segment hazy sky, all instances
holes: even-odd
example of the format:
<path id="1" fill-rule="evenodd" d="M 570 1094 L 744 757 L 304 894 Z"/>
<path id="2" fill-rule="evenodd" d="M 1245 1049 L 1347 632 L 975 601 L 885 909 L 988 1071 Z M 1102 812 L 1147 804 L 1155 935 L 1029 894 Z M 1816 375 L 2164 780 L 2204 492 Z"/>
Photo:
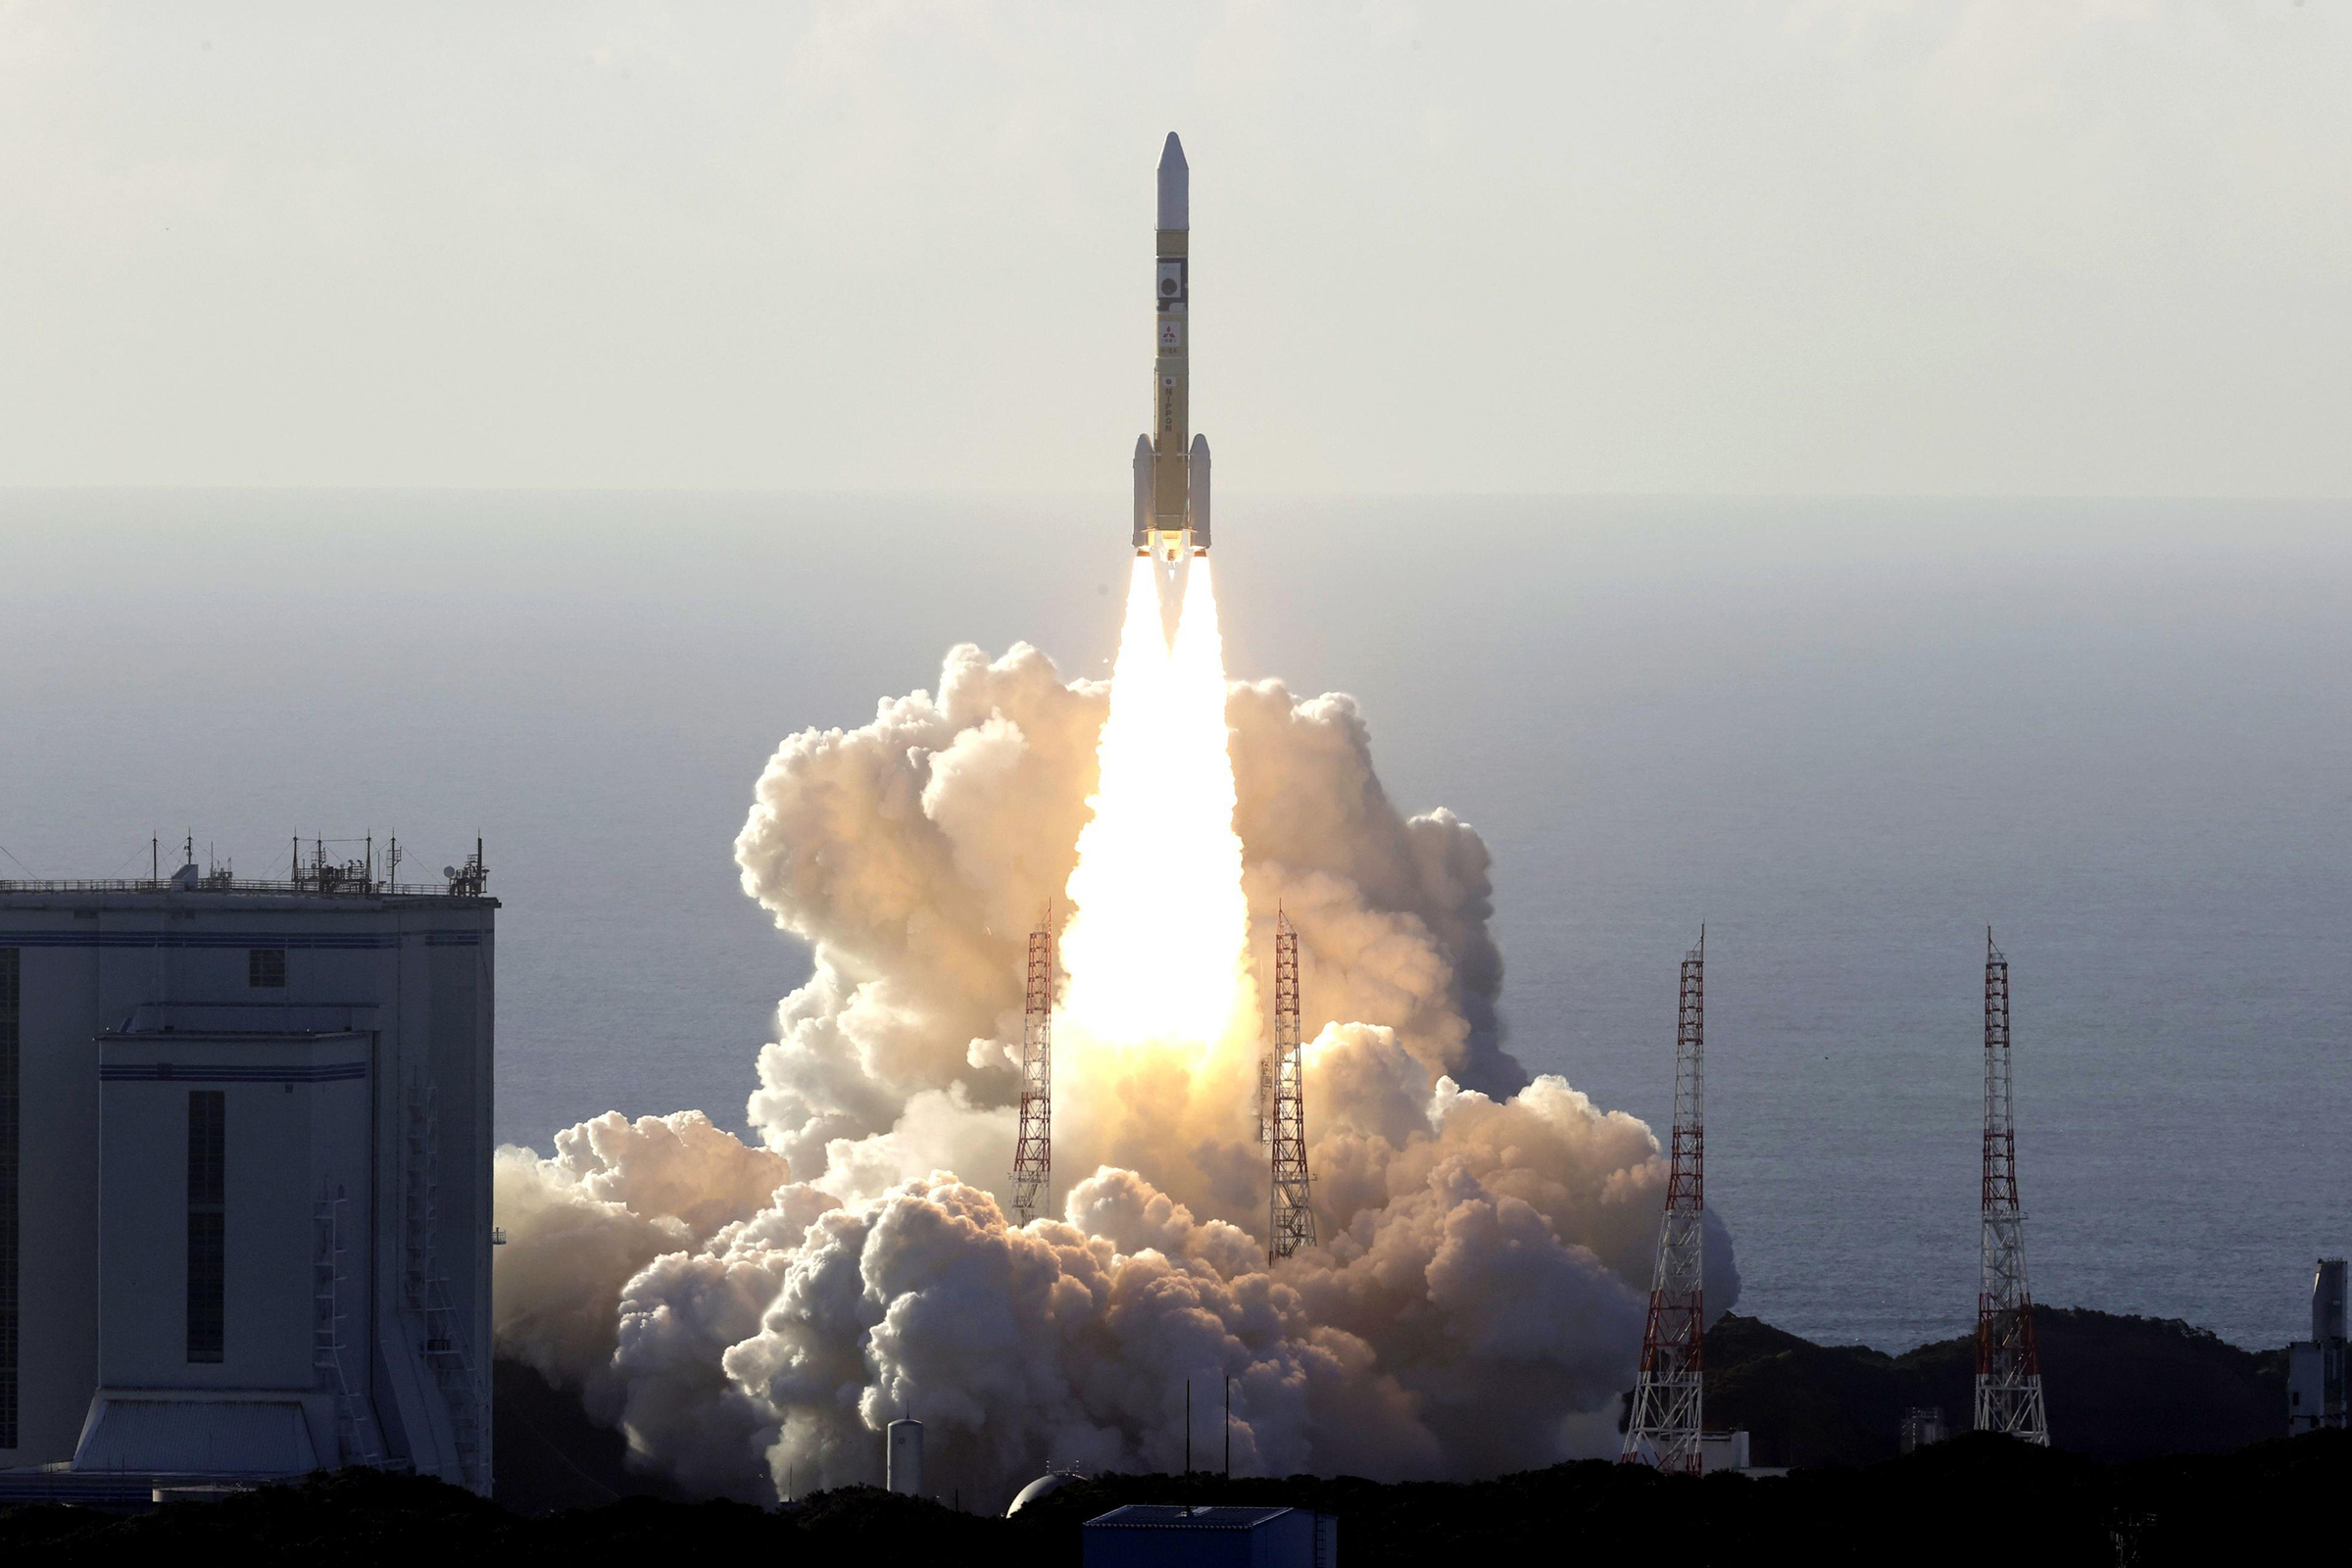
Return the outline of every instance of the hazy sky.
<path id="1" fill-rule="evenodd" d="M 2352 495 L 2352 4 L 2342 1 L 1473 5 L 906 4 L 808 5 L 0 5 L 0 483 L 1119 490 L 1147 403 L 1152 170 L 1166 129 L 1183 132 L 1194 169 L 1195 412 L 1240 490 Z"/>

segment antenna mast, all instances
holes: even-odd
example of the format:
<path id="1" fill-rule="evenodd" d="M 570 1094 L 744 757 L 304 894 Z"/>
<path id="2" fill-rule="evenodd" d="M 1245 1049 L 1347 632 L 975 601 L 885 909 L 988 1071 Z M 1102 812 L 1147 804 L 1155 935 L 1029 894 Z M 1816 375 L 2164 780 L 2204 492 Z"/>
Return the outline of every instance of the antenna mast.
<path id="1" fill-rule="evenodd" d="M 1701 1469 L 1703 1316 L 1703 925 L 1698 946 L 1689 952 L 1681 964 L 1670 1175 L 1641 1361 L 1621 1458 L 1622 1462 L 1645 1462 L 1666 1473 L 1697 1475 Z"/>
<path id="2" fill-rule="evenodd" d="M 1274 1038 L 1271 1078 L 1272 1103 L 1269 1133 L 1272 1171 L 1268 1263 L 1315 1243 L 1304 1121 L 1300 1027 L 1298 938 L 1295 927 L 1278 907 L 1276 933 Z"/>
<path id="3" fill-rule="evenodd" d="M 2016 1170 L 2010 1054 L 2010 1005 L 2008 964 L 1987 928 L 1984 1011 L 1984 1081 L 1982 1181 L 1982 1281 L 1978 1322 L 1974 1426 L 2046 1447 L 2049 1440 L 2023 1245 L 2024 1220 Z"/>
<path id="4" fill-rule="evenodd" d="M 1014 1223 L 1025 1226 L 1050 1204 L 1052 1082 L 1051 1032 L 1054 962 L 1054 937 L 1050 903 L 1028 940 L 1025 992 L 1024 1035 L 1015 1165 L 1012 1173 Z"/>

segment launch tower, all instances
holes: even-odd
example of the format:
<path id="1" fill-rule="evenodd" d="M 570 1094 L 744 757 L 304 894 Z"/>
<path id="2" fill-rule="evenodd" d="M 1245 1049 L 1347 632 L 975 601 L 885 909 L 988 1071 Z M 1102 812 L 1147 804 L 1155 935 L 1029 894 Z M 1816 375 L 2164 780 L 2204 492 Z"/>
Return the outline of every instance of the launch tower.
<path id="1" fill-rule="evenodd" d="M 1277 910 L 1274 1043 L 1270 1076 L 1272 1093 L 1270 1127 L 1272 1184 L 1270 1203 L 1269 1261 L 1293 1255 L 1300 1247 L 1315 1244 L 1304 1122 L 1300 1046 L 1298 935 L 1287 916 Z"/>
<path id="2" fill-rule="evenodd" d="M 1977 1430 L 2002 1433 L 2046 1447 L 2049 1440 L 2023 1247 L 2024 1220 L 2016 1170 L 2010 1060 L 2010 1008 L 2008 965 L 1988 927 L 1984 972 L 1984 1074 L 1982 1172 L 1982 1276 L 1977 1340 L 1977 1370 L 1974 1418 Z"/>
<path id="3" fill-rule="evenodd" d="M 1012 1174 L 1014 1224 L 1026 1225 L 1050 1204 L 1052 1082 L 1051 1032 L 1054 960 L 1054 940 L 1050 907 L 1028 939 L 1025 991 L 1024 1033 L 1015 1166 Z"/>
<path id="4" fill-rule="evenodd" d="M 1653 1464 L 1660 1472 L 1694 1475 L 1701 1473 L 1703 1275 L 1703 925 L 1698 946 L 1689 952 L 1681 964 L 1670 1174 L 1641 1361 L 1621 1460 Z"/>

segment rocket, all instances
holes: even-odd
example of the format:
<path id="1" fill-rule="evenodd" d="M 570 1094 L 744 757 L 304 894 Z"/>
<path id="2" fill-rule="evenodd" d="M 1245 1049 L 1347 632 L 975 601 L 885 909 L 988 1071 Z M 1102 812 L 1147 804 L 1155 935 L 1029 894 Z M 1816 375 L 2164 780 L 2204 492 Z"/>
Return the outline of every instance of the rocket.
<path id="1" fill-rule="evenodd" d="M 1205 557 L 1210 547 L 1209 450 L 1205 437 L 1189 434 L 1188 304 L 1189 169 L 1177 134 L 1169 132 L 1157 171 L 1153 429 L 1138 439 L 1134 454 L 1134 551 L 1139 557 L 1154 555 L 1165 564 L 1178 563 L 1188 545 L 1195 556 Z"/>

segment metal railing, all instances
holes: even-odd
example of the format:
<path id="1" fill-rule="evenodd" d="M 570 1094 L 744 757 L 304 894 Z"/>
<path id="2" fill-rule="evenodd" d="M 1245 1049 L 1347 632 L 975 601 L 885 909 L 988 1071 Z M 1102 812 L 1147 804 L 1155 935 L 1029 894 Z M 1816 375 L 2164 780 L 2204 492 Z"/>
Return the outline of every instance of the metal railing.
<path id="1" fill-rule="evenodd" d="M 189 892 L 291 896 L 370 897 L 422 897 L 445 898 L 487 897 L 487 893 L 459 893 L 444 882 L 403 884 L 360 878 L 336 881 L 323 886 L 316 879 L 276 880 L 206 876 L 187 883 L 173 879 L 0 879 L 0 893 L 157 893 Z"/>

